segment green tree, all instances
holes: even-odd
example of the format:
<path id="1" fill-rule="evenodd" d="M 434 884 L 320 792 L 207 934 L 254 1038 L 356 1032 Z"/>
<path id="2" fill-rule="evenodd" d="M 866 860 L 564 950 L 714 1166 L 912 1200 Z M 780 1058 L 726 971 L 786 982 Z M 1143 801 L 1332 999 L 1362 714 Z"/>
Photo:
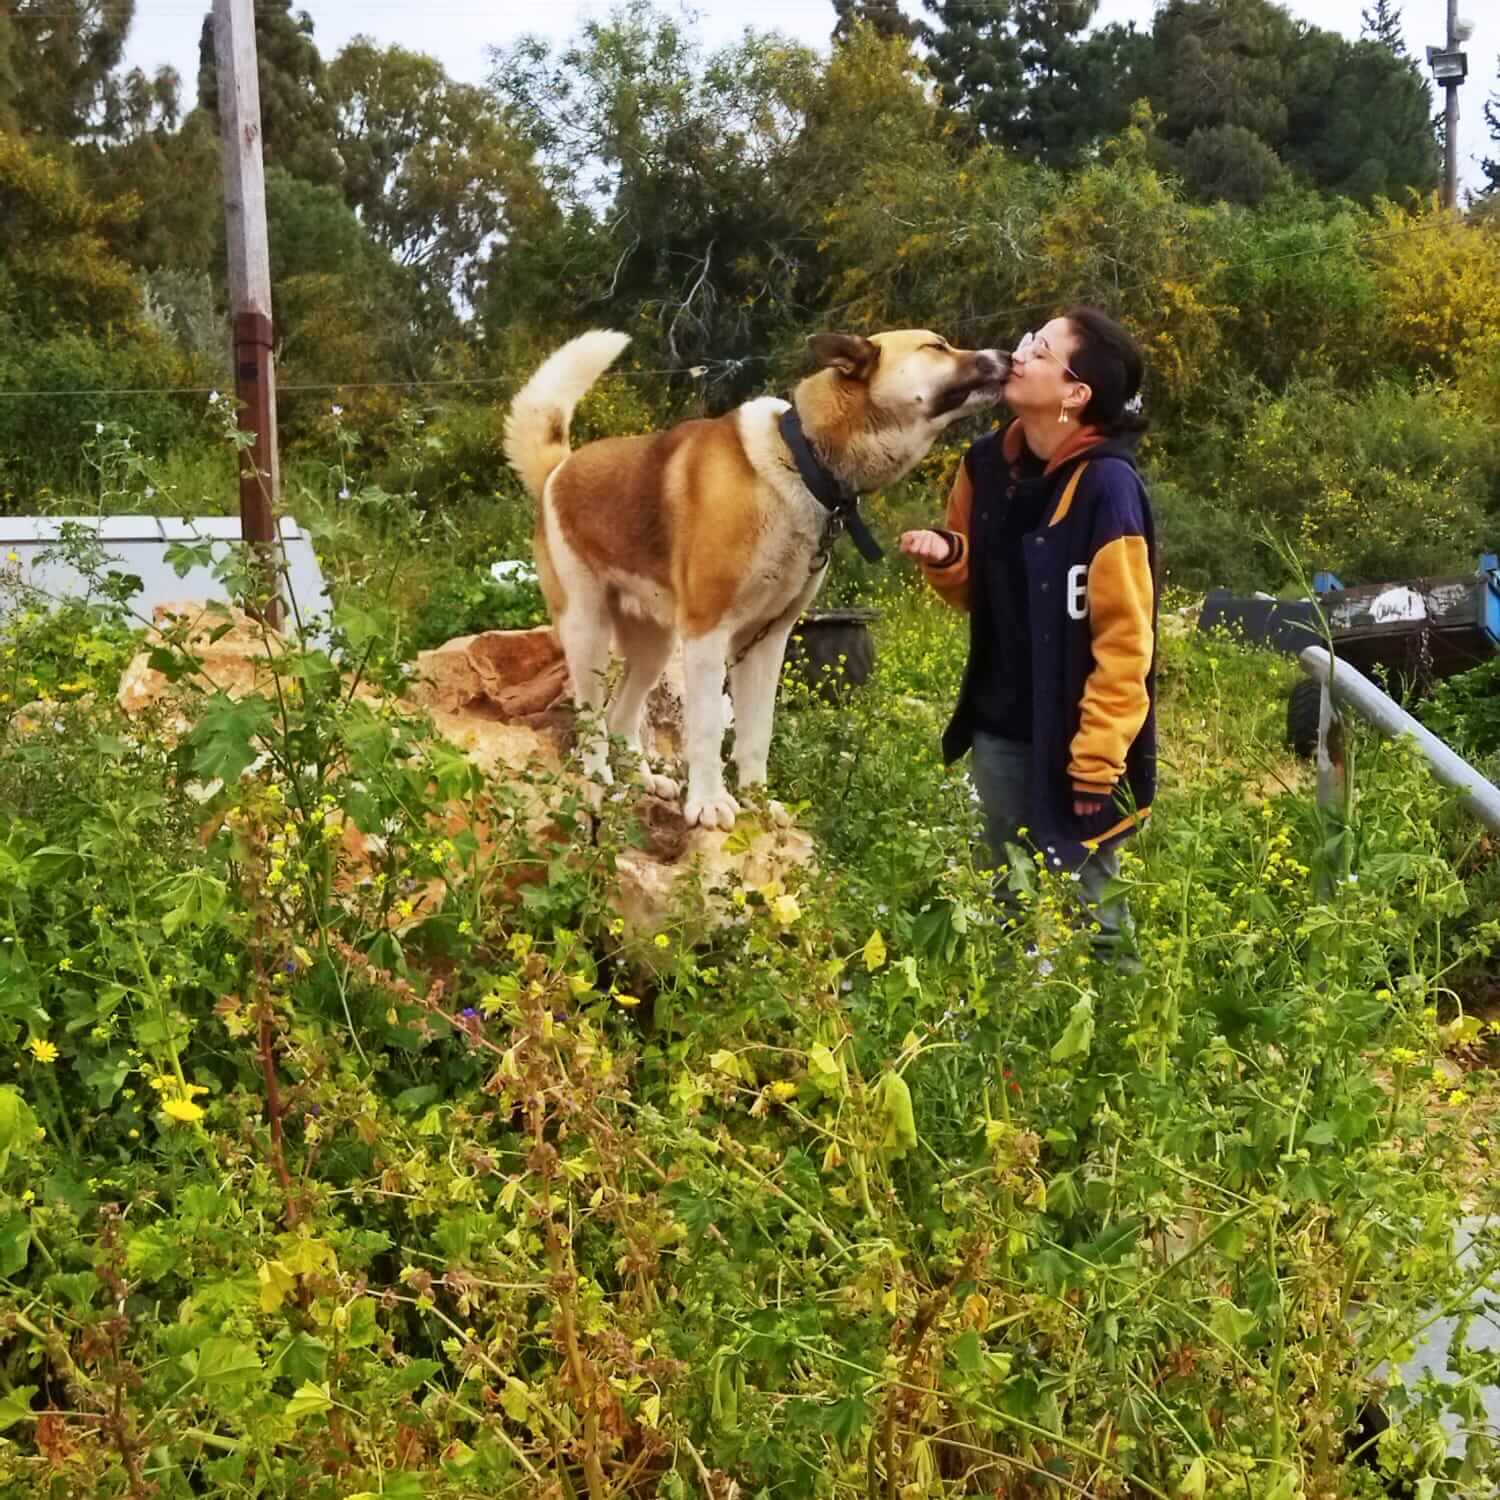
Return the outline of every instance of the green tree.
<path id="1" fill-rule="evenodd" d="M 1101 81 L 1098 63 L 1124 33 L 1113 27 L 1102 42 L 1085 43 L 1080 39 L 1098 7 L 1095 0 L 924 0 L 933 19 L 922 26 L 930 70 L 939 83 L 945 103 L 967 121 L 977 136 L 1057 164 L 1071 159 L 1081 145 L 1105 132 L 1099 106 L 1109 107 L 1114 91 L 1106 89 L 1103 98 L 1080 76 L 1089 72 L 1093 85 Z"/>
<path id="2" fill-rule="evenodd" d="M 1484 115 L 1492 144 L 1500 149 L 1500 88 L 1491 93 L 1484 105 Z M 1481 165 L 1487 182 L 1483 191 L 1486 196 L 1500 191 L 1500 150 L 1496 150 L 1498 156 L 1484 159 Z"/>
<path id="3" fill-rule="evenodd" d="M 613 316 L 649 335 L 673 366 L 762 354 L 772 330 L 801 319 L 812 237 L 793 211 L 788 169 L 820 71 L 817 55 L 775 36 L 748 33 L 740 43 L 705 58 L 679 24 L 643 3 L 633 3 L 603 22 L 588 22 L 578 40 L 558 53 L 534 37 L 496 54 L 492 83 L 537 153 L 559 212 L 535 239 L 499 245 L 489 266 L 486 326 L 497 330 L 515 315 L 517 285 L 540 291 L 529 313 L 572 320 Z"/>
<path id="4" fill-rule="evenodd" d="M 1408 55 L 1403 33 L 1401 9 L 1390 0 L 1375 0 L 1375 4 L 1362 12 L 1362 37 L 1380 44 L 1399 57 L 1406 59 Z"/>
<path id="5" fill-rule="evenodd" d="M 219 192 L 219 145 L 215 120 L 196 108 L 180 123 L 180 79 L 173 69 L 162 68 L 152 78 L 135 69 L 124 77 L 114 97 L 114 122 L 108 140 L 80 153 L 79 161 L 99 194 L 130 192 L 144 205 L 142 213 L 114 227 L 110 244 L 135 265 L 150 270 L 169 266 L 201 273 L 217 267 L 222 243 L 222 210 Z"/>
<path id="6" fill-rule="evenodd" d="M 1198 128 L 1181 146 L 1167 146 L 1161 159 L 1176 171 L 1191 196 L 1206 201 L 1219 201 L 1248 206 L 1260 204 L 1284 186 L 1289 174 L 1280 157 L 1260 136 L 1240 124 L 1224 123 Z"/>
<path id="7" fill-rule="evenodd" d="M 1311 28 L 1291 74 L 1293 87 L 1288 106 L 1288 136 L 1278 149 L 1285 163 L 1323 191 L 1369 203 L 1379 196 L 1401 201 L 1411 191 L 1430 192 L 1439 182 L 1441 162 L 1431 123 L 1433 104 L 1430 86 L 1413 60 L 1396 56 L 1385 46 L 1372 40 L 1353 41 Z"/>
<path id="8" fill-rule="evenodd" d="M 1088 94 L 1080 88 L 1078 73 L 1085 56 L 1078 39 L 1095 15 L 1099 0 L 1016 0 L 1015 30 L 1026 89 L 1024 108 L 1006 144 L 1053 164 L 1068 163 L 1085 140 L 1101 131 Z"/>
<path id="9" fill-rule="evenodd" d="M 140 212 L 139 201 L 129 196 L 105 203 L 91 195 L 76 164 L 58 148 L 43 151 L 17 135 L 0 134 L 0 221 L 6 228 L 0 251 L 0 310 L 16 320 L 20 328 L 36 335 L 64 325 L 101 335 L 133 325 L 141 307 L 140 289 L 131 266 L 110 249 L 110 235 Z"/>
<path id="10" fill-rule="evenodd" d="M 964 118 L 977 138 L 1004 142 L 1024 108 L 1025 72 L 1015 28 L 1016 0 L 923 0 L 931 19 L 922 22 L 921 35 L 928 49 L 927 62 L 945 104 Z"/>
<path id="11" fill-rule="evenodd" d="M 832 36 L 835 43 L 846 42 L 861 24 L 868 26 L 883 38 L 910 40 L 917 36 L 917 24 L 901 7 L 899 0 L 833 0 L 836 22 Z"/>
<path id="12" fill-rule="evenodd" d="M 409 273 L 392 262 L 333 185 L 311 183 L 275 166 L 266 171 L 266 208 L 271 257 L 272 295 L 279 341 L 278 358 L 287 383 L 353 384 L 421 378 L 429 371 L 433 345 L 431 331 L 420 312 L 420 298 Z M 287 429 L 294 437 L 313 411 L 326 411 L 326 396 L 287 402 Z"/>
<path id="13" fill-rule="evenodd" d="M 933 20 L 922 23 L 929 70 L 939 83 L 943 100 L 968 127 L 968 134 L 1055 166 L 1074 166 L 1095 144 L 1127 127 L 1130 105 L 1140 92 L 1137 83 L 1150 38 L 1131 27 L 1107 26 L 1089 37 L 1083 35 L 1099 7 L 1095 0 L 924 0 Z"/>
<path id="14" fill-rule="evenodd" d="M 107 137 L 113 123 L 120 81 L 116 75 L 135 10 L 135 0 L 13 0 L 0 15 L 0 123 L 28 135 L 68 143 Z"/>
<path id="15" fill-rule="evenodd" d="M 445 308 L 451 316 L 453 297 L 474 298 L 486 247 L 534 220 L 544 193 L 527 145 L 503 115 L 492 92 L 452 81 L 436 60 L 396 47 L 382 49 L 359 37 L 330 64 L 325 83 L 336 112 L 336 145 L 343 164 L 342 191 L 372 239 L 412 273 L 436 313 Z"/>
<path id="16" fill-rule="evenodd" d="M 1298 21 L 1271 0 L 1169 0 L 1158 13 L 1147 75 L 1148 95 L 1161 121 L 1161 137 L 1189 182 L 1214 182 L 1222 176 L 1222 163 L 1196 167 L 1182 159 L 1193 139 L 1222 156 L 1229 138 L 1217 127 L 1236 126 L 1253 134 L 1310 183 L 1324 190 L 1366 199 L 1428 188 L 1436 181 L 1436 159 L 1429 125 L 1431 102 L 1428 87 L 1411 60 L 1374 41 L 1350 42 L 1336 34 Z"/>
<path id="17" fill-rule="evenodd" d="M 265 0 L 255 6 L 255 28 L 264 155 L 267 165 L 275 164 L 306 180 L 319 183 L 340 183 L 343 168 L 337 152 L 335 110 L 324 83 L 325 65 L 313 38 L 314 22 L 306 11 L 291 12 L 291 0 Z M 203 21 L 199 49 L 198 104 L 218 123 L 218 95 L 213 21 L 211 12 Z"/>
<path id="18" fill-rule="evenodd" d="M 1280 6 L 1268 0 L 1170 0 L 1157 12 L 1148 77 L 1149 95 L 1164 139 L 1183 143 L 1197 131 L 1232 124 L 1251 131 L 1274 149 L 1286 138 L 1291 69 L 1305 30 Z"/>

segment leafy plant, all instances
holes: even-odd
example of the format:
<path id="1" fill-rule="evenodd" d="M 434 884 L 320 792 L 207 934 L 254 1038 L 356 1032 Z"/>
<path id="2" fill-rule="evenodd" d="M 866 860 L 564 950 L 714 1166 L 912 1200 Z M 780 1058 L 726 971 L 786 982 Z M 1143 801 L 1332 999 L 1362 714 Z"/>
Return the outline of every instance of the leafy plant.
<path id="1" fill-rule="evenodd" d="M 428 594 L 412 627 L 412 645 L 419 650 L 434 647 L 458 636 L 489 630 L 525 629 L 546 622 L 546 606 L 538 585 L 532 577 L 497 578 L 487 572 L 451 575 Z"/>

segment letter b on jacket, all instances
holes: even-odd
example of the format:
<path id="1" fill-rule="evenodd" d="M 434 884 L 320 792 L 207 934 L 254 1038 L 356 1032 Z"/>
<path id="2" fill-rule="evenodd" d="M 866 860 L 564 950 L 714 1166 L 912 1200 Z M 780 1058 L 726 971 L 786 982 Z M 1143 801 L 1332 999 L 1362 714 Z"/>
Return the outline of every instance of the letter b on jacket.
<path id="1" fill-rule="evenodd" d="M 1069 616 L 1075 620 L 1085 619 L 1088 614 L 1087 581 L 1088 569 L 1083 563 L 1070 568 L 1067 575 L 1067 607 Z"/>

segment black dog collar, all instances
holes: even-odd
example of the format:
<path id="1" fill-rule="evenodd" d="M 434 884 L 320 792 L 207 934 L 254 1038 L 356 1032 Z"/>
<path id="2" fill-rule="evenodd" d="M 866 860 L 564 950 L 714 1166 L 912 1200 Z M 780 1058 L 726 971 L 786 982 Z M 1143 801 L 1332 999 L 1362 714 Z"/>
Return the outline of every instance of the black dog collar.
<path id="1" fill-rule="evenodd" d="M 800 476 L 810 492 L 848 532 L 861 555 L 869 562 L 879 562 L 885 555 L 857 509 L 859 496 L 826 468 L 813 452 L 804 432 L 795 406 L 789 406 L 779 419 L 779 430 L 792 456 Z"/>

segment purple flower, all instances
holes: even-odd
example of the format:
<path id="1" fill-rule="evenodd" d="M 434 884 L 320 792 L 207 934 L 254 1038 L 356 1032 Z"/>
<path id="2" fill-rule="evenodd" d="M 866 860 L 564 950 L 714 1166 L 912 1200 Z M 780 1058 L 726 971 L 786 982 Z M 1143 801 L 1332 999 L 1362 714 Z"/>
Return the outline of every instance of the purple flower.
<path id="1" fill-rule="evenodd" d="M 477 1019 L 479 1014 L 476 1008 L 472 1007 L 467 1007 L 462 1010 L 461 1015 L 464 1019 L 471 1020 Z"/>
<path id="2" fill-rule="evenodd" d="M 288 959 L 283 962 L 283 969 L 286 974 L 291 975 L 297 972 L 298 966 L 295 960 Z"/>

